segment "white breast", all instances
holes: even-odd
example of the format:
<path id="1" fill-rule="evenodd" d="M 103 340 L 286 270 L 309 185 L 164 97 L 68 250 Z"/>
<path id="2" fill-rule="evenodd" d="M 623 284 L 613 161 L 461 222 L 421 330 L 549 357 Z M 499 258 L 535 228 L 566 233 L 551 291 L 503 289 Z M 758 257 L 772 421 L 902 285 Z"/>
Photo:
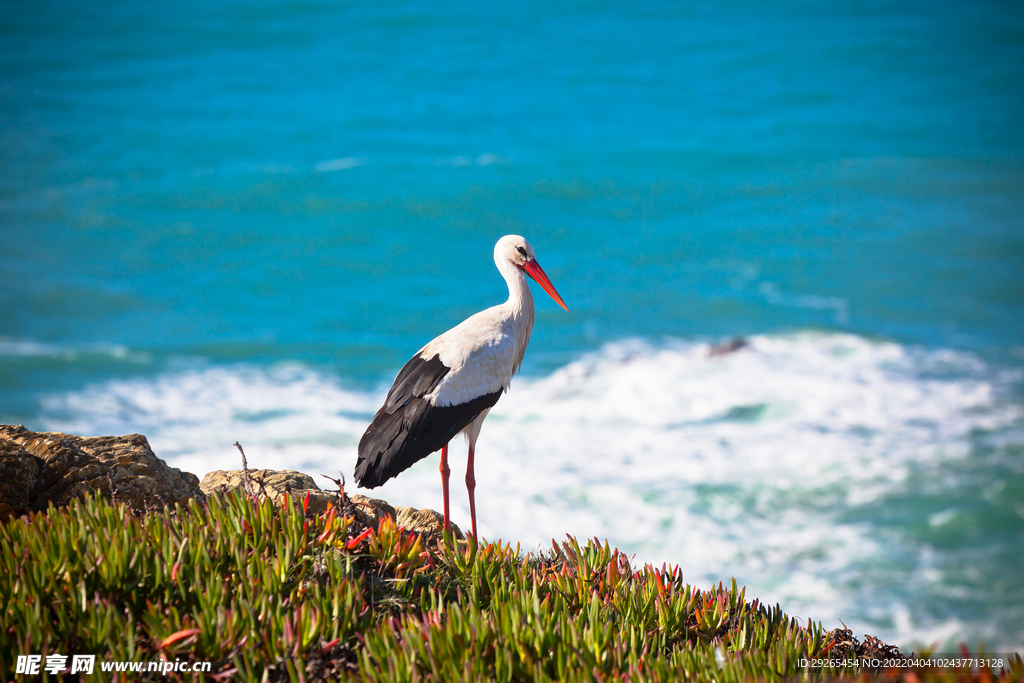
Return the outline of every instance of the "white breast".
<path id="1" fill-rule="evenodd" d="M 484 395 L 508 389 L 513 375 L 520 365 L 529 335 L 529 330 L 524 330 L 526 320 L 519 316 L 511 315 L 506 306 L 495 306 L 473 316 L 435 339 L 422 349 L 418 356 L 427 360 L 436 354 L 443 364 L 451 369 L 433 391 L 423 397 L 432 405 L 442 407 L 461 404 Z"/>

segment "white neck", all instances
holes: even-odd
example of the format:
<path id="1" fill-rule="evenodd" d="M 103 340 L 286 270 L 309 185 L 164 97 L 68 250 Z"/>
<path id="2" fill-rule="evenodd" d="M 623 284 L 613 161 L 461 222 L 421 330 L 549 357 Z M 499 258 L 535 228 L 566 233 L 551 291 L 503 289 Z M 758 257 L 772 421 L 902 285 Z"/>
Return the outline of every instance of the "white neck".
<path id="1" fill-rule="evenodd" d="M 506 259 L 496 259 L 496 265 L 507 283 L 509 291 L 509 298 L 503 306 L 505 319 L 513 324 L 514 333 L 517 349 L 517 356 L 513 372 L 518 371 L 528 344 L 534 321 L 534 303 L 526 275 L 522 270 Z"/>
<path id="2" fill-rule="evenodd" d="M 523 270 L 506 260 L 497 263 L 499 269 L 507 284 L 509 291 L 509 297 L 505 305 L 512 316 L 519 317 L 524 314 L 533 322 L 534 303 L 531 291 L 527 282 L 527 277 Z"/>

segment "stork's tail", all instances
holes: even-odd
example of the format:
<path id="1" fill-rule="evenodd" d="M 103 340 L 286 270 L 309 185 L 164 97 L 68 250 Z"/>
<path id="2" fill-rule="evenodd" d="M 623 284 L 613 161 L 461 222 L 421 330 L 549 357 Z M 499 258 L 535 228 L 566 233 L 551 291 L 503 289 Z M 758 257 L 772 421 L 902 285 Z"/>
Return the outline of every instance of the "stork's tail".
<path id="1" fill-rule="evenodd" d="M 422 398 L 415 398 L 391 412 L 385 406 L 378 412 L 360 440 L 355 475 L 356 484 L 365 488 L 376 488 L 430 454 L 439 450 L 468 425 L 482 412 L 495 404 L 502 392 L 497 391 L 458 405 L 437 408 Z"/>

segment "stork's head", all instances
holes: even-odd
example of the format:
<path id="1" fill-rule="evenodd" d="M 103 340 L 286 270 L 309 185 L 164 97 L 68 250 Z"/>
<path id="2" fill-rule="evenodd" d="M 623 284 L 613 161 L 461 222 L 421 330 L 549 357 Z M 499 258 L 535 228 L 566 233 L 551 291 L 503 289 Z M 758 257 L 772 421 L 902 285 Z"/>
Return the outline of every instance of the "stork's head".
<path id="1" fill-rule="evenodd" d="M 510 263 L 525 273 L 541 285 L 544 290 L 564 309 L 568 312 L 568 308 L 536 260 L 533 248 L 524 237 L 517 235 L 506 235 L 497 242 L 494 252 L 494 259 L 500 270 L 503 263 Z"/>

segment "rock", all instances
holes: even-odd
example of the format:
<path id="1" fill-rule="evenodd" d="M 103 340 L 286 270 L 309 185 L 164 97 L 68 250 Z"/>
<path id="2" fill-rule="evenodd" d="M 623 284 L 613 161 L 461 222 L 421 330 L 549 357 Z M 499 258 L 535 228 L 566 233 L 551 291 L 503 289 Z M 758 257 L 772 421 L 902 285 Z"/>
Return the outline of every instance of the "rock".
<path id="1" fill-rule="evenodd" d="M 94 491 L 137 509 L 186 503 L 191 498 L 202 499 L 215 491 L 228 492 L 243 487 L 242 470 L 209 472 L 200 483 L 195 475 L 170 467 L 153 453 L 145 436 L 138 434 L 122 436 L 83 437 L 55 432 L 32 432 L 21 426 L 0 425 L 0 521 L 32 511 L 44 510 L 48 505 L 63 506 Z M 278 502 L 284 493 L 301 500 L 309 493 L 309 510 L 314 513 L 326 512 L 329 504 L 339 505 L 338 493 L 321 490 L 310 476 L 298 471 L 248 470 L 254 490 Z M 383 517 L 389 516 L 410 531 L 438 538 L 443 530 L 443 515 L 430 509 L 395 508 L 385 501 L 356 494 L 349 497 L 358 520 L 364 525 L 376 528 Z M 463 539 L 461 531 L 453 524 L 453 531 L 457 538 Z"/>
<path id="2" fill-rule="evenodd" d="M 295 471 L 249 470 L 249 475 L 256 493 L 264 493 L 277 502 L 285 492 L 301 501 L 309 493 L 309 510 L 316 514 L 326 511 L 328 503 L 338 504 L 337 492 L 322 491 L 310 476 Z M 385 501 L 357 494 L 349 495 L 357 520 L 366 526 L 376 528 L 381 518 L 387 516 L 394 518 L 399 526 L 403 526 L 410 531 L 439 537 L 443 528 L 443 515 L 430 509 L 395 508 Z M 209 472 L 200 483 L 201 490 L 208 495 L 216 491 L 227 493 L 244 486 L 242 470 Z M 453 530 L 457 538 L 463 539 L 462 532 L 453 524 Z"/>
<path id="3" fill-rule="evenodd" d="M 285 493 L 291 494 L 296 492 L 310 490 L 320 490 L 310 476 L 296 471 L 286 470 L 278 471 L 266 469 L 249 469 L 248 473 L 256 493 L 264 493 L 274 499 Z M 209 494 L 216 490 L 223 492 L 229 492 L 243 487 L 243 470 L 238 470 L 209 472 L 203 479 L 200 486 L 204 493 Z"/>
<path id="4" fill-rule="evenodd" d="M 367 526 L 377 528 L 381 519 L 388 516 L 397 519 L 397 513 L 394 507 L 385 501 L 380 499 L 371 498 L 358 494 L 354 494 L 349 497 L 353 504 L 358 519 Z"/>
<path id="5" fill-rule="evenodd" d="M 93 491 L 110 496 L 117 500 L 138 509 L 186 503 L 191 498 L 204 498 L 195 475 L 172 468 L 154 454 L 145 437 L 139 434 L 120 436 L 83 437 L 55 432 L 32 432 L 21 426 L 0 425 L 0 517 L 45 509 L 50 504 L 62 506 Z"/>
<path id="6" fill-rule="evenodd" d="M 404 527 L 408 530 L 432 536 L 440 537 L 444 529 L 444 518 L 442 514 L 431 509 L 422 509 L 418 510 L 410 507 L 396 508 L 397 516 L 396 521 L 398 525 Z M 452 522 L 452 529 L 457 539 L 464 540 L 463 532 Z"/>
<path id="7" fill-rule="evenodd" d="M 319 489 L 311 477 L 300 472 L 288 470 L 250 469 L 249 474 L 255 494 L 263 493 L 276 502 L 285 493 L 301 500 L 309 493 L 309 511 L 316 514 L 326 511 L 329 503 L 338 504 L 337 494 Z M 205 476 L 199 486 L 208 495 L 216 491 L 227 493 L 243 487 L 243 470 L 230 470 L 228 471 L 212 471 Z"/>
<path id="8" fill-rule="evenodd" d="M 362 509 L 369 519 L 369 523 L 360 519 L 369 526 L 376 526 L 382 516 L 392 516 L 399 527 L 403 527 L 408 531 L 422 534 L 432 537 L 440 537 L 444 528 L 442 513 L 429 509 L 417 509 L 409 507 L 402 507 L 394 508 L 385 501 L 378 499 L 373 499 L 357 494 L 349 496 L 356 507 L 357 516 Z M 457 539 L 464 539 L 463 532 L 452 522 L 452 530 Z"/>
<path id="9" fill-rule="evenodd" d="M 708 357 L 720 357 L 734 353 L 742 349 L 750 347 L 750 343 L 745 339 L 741 337 L 735 337 L 731 339 L 713 346 L 709 350 Z"/>
<path id="10" fill-rule="evenodd" d="M 12 516 L 20 515 L 31 511 L 31 493 L 38 479 L 41 461 L 27 452 L 19 445 L 6 439 L 0 439 L 0 520 L 5 520 Z"/>

